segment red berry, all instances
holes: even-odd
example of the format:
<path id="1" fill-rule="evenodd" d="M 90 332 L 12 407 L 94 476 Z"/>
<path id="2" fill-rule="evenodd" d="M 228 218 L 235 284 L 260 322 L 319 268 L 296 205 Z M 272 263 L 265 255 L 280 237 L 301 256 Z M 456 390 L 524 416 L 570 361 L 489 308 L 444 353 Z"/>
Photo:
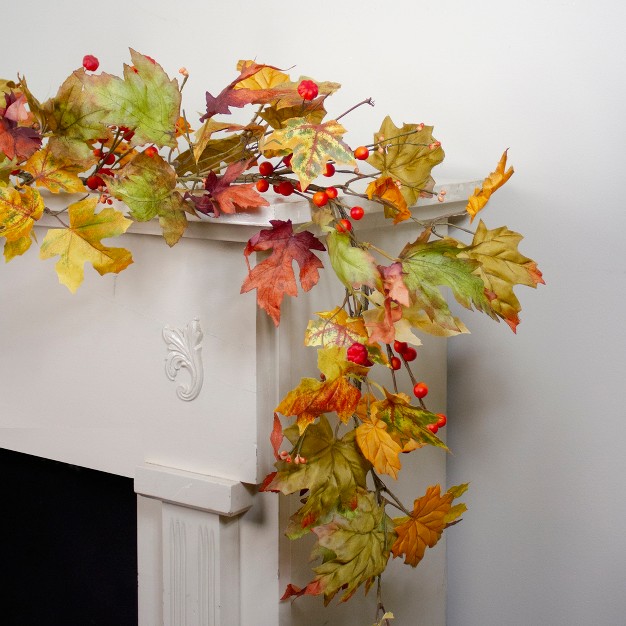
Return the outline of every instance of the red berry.
<path id="1" fill-rule="evenodd" d="M 274 184 L 272 187 L 274 192 L 278 194 L 280 193 L 279 189 L 279 185 L 278 184 Z"/>
<path id="2" fill-rule="evenodd" d="M 366 160 L 369 156 L 369 151 L 367 147 L 363 146 L 358 146 L 354 151 L 354 155 L 356 159 L 361 160 Z"/>
<path id="3" fill-rule="evenodd" d="M 395 340 L 394 343 L 394 349 L 397 353 L 402 354 L 406 351 L 408 346 L 407 342 L 402 342 Z"/>
<path id="4" fill-rule="evenodd" d="M 444 427 L 447 423 L 447 418 L 445 414 L 439 413 L 435 415 L 437 415 L 439 419 L 436 423 L 438 427 L 439 428 Z"/>
<path id="5" fill-rule="evenodd" d="M 432 424 L 428 424 L 426 427 L 434 434 L 436 434 L 437 433 L 439 428 L 436 423 Z"/>
<path id="6" fill-rule="evenodd" d="M 259 165 L 259 173 L 263 176 L 268 176 L 272 174 L 274 170 L 274 167 L 271 162 L 267 161 L 263 162 Z"/>
<path id="7" fill-rule="evenodd" d="M 353 219 L 358 221 L 362 219 L 364 215 L 364 209 L 359 206 L 355 206 L 350 209 L 350 214 Z"/>
<path id="8" fill-rule="evenodd" d="M 358 343 L 353 343 L 347 350 L 347 360 L 355 363 L 361 365 L 365 365 L 368 360 L 368 354 L 367 349 L 364 344 Z"/>
<path id="9" fill-rule="evenodd" d="M 347 219 L 342 219 L 340 220 L 339 220 L 336 226 L 336 230 L 341 233 L 345 233 L 350 231 L 352 230 L 352 226 L 351 222 Z"/>
<path id="10" fill-rule="evenodd" d="M 289 196 L 293 193 L 294 189 L 291 183 L 287 181 L 283 181 L 279 183 L 278 188 L 278 193 L 279 193 L 284 196 Z"/>
<path id="11" fill-rule="evenodd" d="M 335 173 L 335 166 L 331 163 L 326 163 L 325 168 L 323 175 L 327 177 L 332 177 Z"/>
<path id="12" fill-rule="evenodd" d="M 260 192 L 266 192 L 269 188 L 269 182 L 265 179 L 260 179 L 255 182 L 256 189 Z"/>
<path id="13" fill-rule="evenodd" d="M 404 359 L 408 362 L 415 360 L 417 356 L 417 352 L 413 347 L 409 346 L 408 346 L 405 351 L 401 353 Z"/>
<path id="14" fill-rule="evenodd" d="M 285 166 L 290 168 L 291 166 L 291 162 L 293 155 L 294 154 L 290 154 L 286 156 L 282 158 L 282 160 Z"/>
<path id="15" fill-rule="evenodd" d="M 298 180 L 293 188 L 299 192 L 302 192 L 302 189 L 300 181 Z"/>
<path id="16" fill-rule="evenodd" d="M 125 132 L 123 136 L 124 140 L 129 141 L 132 139 L 135 133 L 133 130 L 128 130 L 130 131 Z"/>
<path id="17" fill-rule="evenodd" d="M 321 207 L 327 204 L 329 199 L 327 195 L 324 191 L 319 191 L 313 194 L 312 201 L 316 206 Z"/>
<path id="18" fill-rule="evenodd" d="M 104 163 L 107 165 L 111 165 L 116 162 L 116 157 L 114 153 L 109 153 L 104 160 Z"/>
<path id="19" fill-rule="evenodd" d="M 413 388 L 413 392 L 416 397 L 420 399 L 424 398 L 428 393 L 428 388 L 426 384 L 422 382 L 418 382 Z"/>
<path id="20" fill-rule="evenodd" d="M 102 178 L 100 176 L 96 175 L 92 175 L 87 179 L 86 184 L 91 190 L 95 190 L 102 186 L 104 186 L 104 182 Z"/>
<path id="21" fill-rule="evenodd" d="M 314 81 L 310 80 L 304 80 L 299 83 L 297 89 L 298 93 L 304 100 L 309 101 L 314 99 L 318 94 L 318 85 Z"/>
<path id="22" fill-rule="evenodd" d="M 400 369 L 402 364 L 400 359 L 395 356 L 390 359 L 391 368 L 396 371 Z"/>
<path id="23" fill-rule="evenodd" d="M 99 66 L 99 60 L 95 56 L 91 55 L 85 55 L 83 58 L 83 66 L 86 70 L 91 71 L 96 71 Z"/>
<path id="24" fill-rule="evenodd" d="M 338 195 L 338 191 L 335 187 L 331 186 L 331 187 L 326 188 L 325 192 L 328 197 L 332 199 L 336 198 Z"/>
<path id="25" fill-rule="evenodd" d="M 158 151 L 158 149 L 154 146 L 150 146 L 146 148 L 144 152 L 148 157 L 152 158 L 157 155 Z"/>
<path id="26" fill-rule="evenodd" d="M 101 149 L 94 149 L 93 152 L 94 155 L 99 158 L 103 156 L 103 153 Z"/>

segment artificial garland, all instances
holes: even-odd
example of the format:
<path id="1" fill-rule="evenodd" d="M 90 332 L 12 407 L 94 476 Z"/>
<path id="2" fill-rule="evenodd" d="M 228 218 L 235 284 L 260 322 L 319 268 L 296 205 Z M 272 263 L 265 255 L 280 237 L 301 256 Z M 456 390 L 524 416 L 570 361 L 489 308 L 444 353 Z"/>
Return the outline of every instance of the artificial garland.
<path id="1" fill-rule="evenodd" d="M 466 506 L 456 502 L 468 485 L 445 489 L 433 485 L 409 507 L 398 499 L 381 475 L 397 478 L 401 468 L 400 455 L 429 445 L 448 450 L 437 434 L 448 418 L 427 406 L 428 383 L 416 380 L 411 369 L 420 345 L 420 332 L 446 337 L 468 332 L 463 322 L 452 314 L 440 290 L 447 286 L 460 304 L 506 322 L 515 332 L 521 307 L 512 289 L 516 284 L 534 287 L 544 282 L 535 262 L 518 252 L 521 235 L 503 227 L 490 230 L 480 220 L 468 243 L 437 232 L 439 222 L 459 229 L 445 218 L 424 222 L 412 210 L 421 197 L 445 198 L 445 190 L 435 193 L 431 171 L 445 156 L 429 125 L 414 123 L 397 126 L 386 116 L 370 143 L 352 149 L 342 140 L 346 130 L 338 120 L 358 106 L 374 104 L 369 98 L 334 119 L 326 111 L 326 101 L 341 85 L 304 78 L 294 80 L 276 67 L 241 60 L 236 78 L 216 96 L 206 92 L 206 109 L 195 132 L 181 107 L 181 95 L 189 73 L 181 67 L 181 80 L 170 78 L 155 60 L 131 49 L 132 65 L 125 65 L 122 77 L 97 72 L 99 61 L 91 55 L 63 83 L 55 96 L 42 103 L 32 94 L 24 77 L 0 82 L 0 228 L 6 262 L 28 251 L 33 241 L 32 227 L 45 214 L 54 215 L 60 227 L 49 229 L 40 246 L 40 258 L 60 257 L 56 265 L 59 281 L 74 292 L 83 280 L 84 263 L 89 262 L 100 274 L 122 272 L 133 260 L 129 249 L 104 245 L 101 240 L 122 235 L 134 221 L 158 220 L 168 246 L 178 243 L 190 219 L 205 219 L 270 205 L 263 194 L 296 195 L 311 202 L 311 230 L 294 229 L 291 221 L 276 220 L 249 240 L 243 253 L 249 272 L 241 292 L 256 290 L 257 302 L 279 326 L 283 296 L 298 295 L 293 263 L 298 262 L 300 287 L 306 292 L 317 284 L 323 264 L 318 253 L 327 251 L 330 267 L 346 291 L 342 302 L 308 322 L 304 343 L 318 349 L 319 376 L 304 379 L 276 406 L 271 440 L 277 465 L 260 489 L 300 495 L 301 505 L 285 531 L 292 540 L 313 532 L 318 540 L 313 554 L 321 559 L 310 582 L 302 588 L 290 583 L 282 598 L 321 594 L 327 604 L 339 591 L 344 602 L 360 587 L 377 586 L 376 621 L 388 624 L 393 615 L 384 611 L 380 581 L 391 554 L 415 567 L 447 527 L 458 522 Z M 358 222 L 364 217 L 363 199 L 380 205 L 393 224 L 412 219 L 420 233 L 400 251 L 388 252 L 359 237 Z M 498 188 L 512 176 L 505 151 L 496 168 L 468 200 L 466 211 L 472 220 Z M 61 211 L 47 208 L 38 188 L 72 197 Z M 231 110 L 256 105 L 249 123 L 228 122 Z M 410 396 L 399 388 L 396 371 L 405 369 L 413 384 Z M 254 252 L 270 252 L 251 268 L 249 261 Z M 128 207 L 126 215 L 111 206 L 115 197 Z M 330 185 L 321 183 L 325 177 L 340 181 Z"/>

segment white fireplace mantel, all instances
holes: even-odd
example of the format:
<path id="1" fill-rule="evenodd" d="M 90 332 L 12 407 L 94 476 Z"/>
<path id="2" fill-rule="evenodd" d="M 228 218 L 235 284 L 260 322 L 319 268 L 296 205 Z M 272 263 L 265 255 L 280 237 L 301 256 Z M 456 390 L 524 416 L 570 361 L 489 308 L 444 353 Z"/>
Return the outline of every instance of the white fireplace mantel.
<path id="1" fill-rule="evenodd" d="M 264 210 L 190 223 L 183 239 L 170 251 L 163 242 L 157 222 L 134 224 L 120 242 L 133 252 L 135 263 L 121 274 L 101 277 L 87 267 L 85 283 L 74 296 L 57 283 L 52 261 L 41 262 L 34 251 L 14 260 L 0 273 L 3 404 L 0 420 L 0 447 L 133 478 L 138 499 L 139 598 L 141 626 L 303 626 L 330 622 L 350 626 L 373 623 L 374 598 L 324 609 L 319 599 L 303 598 L 293 603 L 278 603 L 287 582 L 305 585 L 312 575 L 303 566 L 311 546 L 285 540 L 280 530 L 289 514 L 290 501 L 275 494 L 256 494 L 256 487 L 272 469 L 273 457 L 269 442 L 274 406 L 299 379 L 315 371 L 315 351 L 303 348 L 302 337 L 309 316 L 342 301 L 327 269 L 315 290 L 284 301 L 280 328 L 256 307 L 255 293 L 239 294 L 246 272 L 242 244 L 273 219 L 290 220 L 298 226 L 311 220 L 306 201 L 278 198 Z M 394 579 L 385 604 L 403 614 L 420 615 L 423 626 L 445 624 L 445 554 L 443 544 L 432 551 L 416 571 L 392 564 L 387 577 Z M 445 483 L 445 457 L 440 450 L 423 450 L 402 460 L 408 484 L 399 484 L 396 492 L 410 500 L 435 481 Z M 420 230 L 410 221 L 392 229 L 375 205 L 366 204 L 366 215 L 356 228 L 386 249 L 396 250 Z M 422 348 L 434 405 L 445 411 L 445 341 L 426 337 Z M 441 184 L 447 191 L 444 203 L 424 199 L 414 214 L 422 220 L 461 210 L 478 182 Z M 172 353 L 163 329 L 178 331 L 180 355 Z M 36 228 L 38 242 L 56 221 L 47 215 Z M 166 374 L 168 358 L 176 362 L 173 377 Z M 192 390 L 183 400 L 178 387 Z"/>

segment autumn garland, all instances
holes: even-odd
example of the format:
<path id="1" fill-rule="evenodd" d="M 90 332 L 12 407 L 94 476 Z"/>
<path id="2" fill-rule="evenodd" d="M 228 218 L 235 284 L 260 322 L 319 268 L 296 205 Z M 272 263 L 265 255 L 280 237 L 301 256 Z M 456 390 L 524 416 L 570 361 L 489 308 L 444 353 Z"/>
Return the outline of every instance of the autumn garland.
<path id="1" fill-rule="evenodd" d="M 188 217 L 216 217 L 269 205 L 261 193 L 295 194 L 311 202 L 312 223 L 324 239 L 308 230 L 294 231 L 291 221 L 276 220 L 249 240 L 244 252 L 249 271 L 241 292 L 256 290 L 258 303 L 279 325 L 282 297 L 298 295 L 293 263 L 298 263 L 301 288 L 307 291 L 316 285 L 323 264 L 317 253 L 327 250 L 331 268 L 345 288 L 345 298 L 337 307 L 308 322 L 305 345 L 318 348 L 319 378 L 305 378 L 277 405 L 271 438 L 277 469 L 266 478 L 261 490 L 305 494 L 286 531 L 293 540 L 313 531 L 317 538 L 316 554 L 322 557 L 312 581 L 301 588 L 290 584 L 283 597 L 322 594 L 326 604 L 340 591 L 344 602 L 363 584 L 367 590 L 377 582 L 376 620 L 388 622 L 391 615 L 384 612 L 380 581 L 391 553 L 414 567 L 466 508 L 453 502 L 466 490 L 466 484 L 443 491 L 435 484 L 408 508 L 390 490 L 380 475 L 397 478 L 401 465 L 398 455 L 429 445 L 447 449 L 437 434 L 448 418 L 426 408 L 427 383 L 415 380 L 411 367 L 421 341 L 413 331 L 448 337 L 468 331 L 462 321 L 452 314 L 439 288 L 448 287 L 460 304 L 506 322 L 515 332 L 521 307 L 512 289 L 516 285 L 535 287 L 543 281 L 536 264 L 517 250 L 521 236 L 505 227 L 490 230 L 480 221 L 469 244 L 437 233 L 436 222 L 419 221 L 411 211 L 421 197 L 435 196 L 431 169 L 445 157 L 429 126 L 408 123 L 398 128 L 387 116 L 369 144 L 352 149 L 341 139 L 346 131 L 336 118 L 327 121 L 326 100 L 340 87 L 336 83 L 291 78 L 275 67 L 244 60 L 237 67 L 239 75 L 216 96 L 206 93 L 206 110 L 195 133 L 181 109 L 181 93 L 189 74 L 181 67 L 182 83 L 170 78 L 154 59 L 131 50 L 132 65 L 124 65 L 123 77 L 95 72 L 99 61 L 89 54 L 51 99 L 41 104 L 31 93 L 25 79 L 0 81 L 4 101 L 0 109 L 0 226 L 6 262 L 28 251 L 33 240 L 32 227 L 46 213 L 55 216 L 61 227 L 49 229 L 40 246 L 40 258 L 61 257 L 55 267 L 60 281 L 74 292 L 82 282 L 85 261 L 101 274 L 122 272 L 133 261 L 130 250 L 102 245 L 101 240 L 122 235 L 133 221 L 158 220 L 166 243 L 176 245 L 186 229 Z M 359 238 L 353 227 L 365 211 L 353 203 L 361 198 L 380 204 L 394 224 L 412 219 L 422 231 L 398 253 L 389 253 Z M 514 171 L 506 166 L 506 154 L 468 201 L 466 212 L 473 218 Z M 58 212 L 46 207 L 37 186 L 56 194 L 85 194 Z M 246 125 L 217 119 L 247 105 L 258 105 Z M 414 399 L 399 390 L 395 373 L 404 367 L 412 380 Z M 260 250 L 271 254 L 251 268 L 249 257 Z M 128 206 L 128 216 L 111 207 L 114 197 Z M 338 174 L 343 182 L 324 186 L 318 180 Z M 375 381 L 374 373 L 390 380 L 391 390 Z M 279 415 L 296 420 L 284 429 Z M 389 517 L 388 506 L 400 511 L 401 517 Z"/>

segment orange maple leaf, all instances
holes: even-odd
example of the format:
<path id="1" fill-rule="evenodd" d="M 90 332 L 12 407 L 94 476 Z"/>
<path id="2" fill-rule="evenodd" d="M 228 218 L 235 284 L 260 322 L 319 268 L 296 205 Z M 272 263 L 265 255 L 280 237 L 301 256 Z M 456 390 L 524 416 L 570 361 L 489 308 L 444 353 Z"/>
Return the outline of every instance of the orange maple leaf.
<path id="1" fill-rule="evenodd" d="M 409 517 L 394 519 L 395 529 L 398 536 L 391 549 L 394 557 L 404 556 L 407 564 L 415 567 L 423 557 L 426 547 L 433 547 L 437 543 L 448 523 L 446 517 L 450 512 L 454 495 L 450 492 L 440 495 L 440 485 L 435 485 L 428 488 L 425 495 L 415 500 L 413 511 Z"/>
<path id="2" fill-rule="evenodd" d="M 336 412 L 345 424 L 356 410 L 361 394 L 357 388 L 350 384 L 345 376 L 341 375 L 333 379 L 322 381 L 310 378 L 303 378 L 299 385 L 284 398 L 275 410 L 286 416 L 297 416 L 297 423 L 301 433 L 320 415 L 330 412 Z"/>
<path id="3" fill-rule="evenodd" d="M 280 321 L 280 306 L 284 295 L 297 296 L 297 286 L 292 265 L 294 260 L 298 263 L 300 270 L 299 278 L 304 291 L 309 291 L 319 280 L 319 269 L 323 268 L 322 262 L 311 250 L 326 251 L 324 246 L 309 230 L 294 234 L 291 221 L 271 220 L 272 228 L 261 231 L 248 241 L 244 253 L 247 264 L 249 255 L 254 252 L 272 250 L 272 255 L 251 269 L 248 263 L 249 273 L 241 288 L 241 293 L 245 293 L 253 289 L 257 289 L 257 302 L 272 318 L 277 327 Z"/>
<path id="4" fill-rule="evenodd" d="M 513 166 L 505 171 L 508 150 L 505 150 L 495 170 L 484 180 L 481 188 L 476 188 L 473 194 L 469 199 L 466 208 L 467 213 L 471 216 L 470 223 L 474 219 L 478 212 L 482 210 L 489 200 L 493 192 L 505 184 L 514 173 Z"/>
<path id="5" fill-rule="evenodd" d="M 411 213 L 403 196 L 399 188 L 393 178 L 389 176 L 383 176 L 371 182 L 367 187 L 366 192 L 370 201 L 373 197 L 377 197 L 386 202 L 384 211 L 386 217 L 394 217 L 394 225 L 411 217 Z"/>

